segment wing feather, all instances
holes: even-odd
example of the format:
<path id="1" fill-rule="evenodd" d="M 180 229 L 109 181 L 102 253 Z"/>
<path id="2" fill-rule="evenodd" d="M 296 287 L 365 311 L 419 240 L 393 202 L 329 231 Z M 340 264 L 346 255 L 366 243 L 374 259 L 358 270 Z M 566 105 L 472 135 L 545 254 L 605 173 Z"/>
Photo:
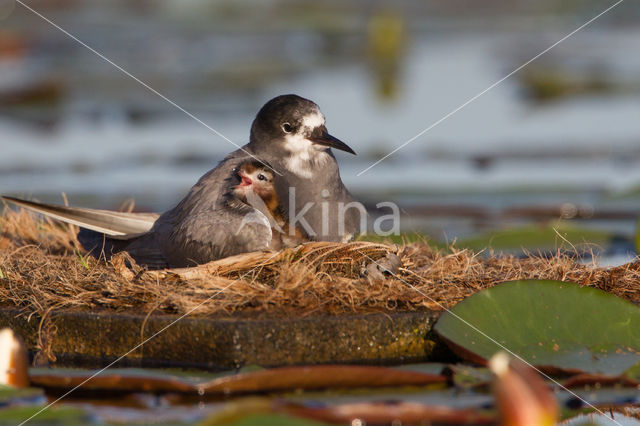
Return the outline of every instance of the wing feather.
<path id="1" fill-rule="evenodd" d="M 73 207 L 69 207 L 23 200 L 18 198 L 6 196 L 0 196 L 4 200 L 19 206 L 58 220 L 92 230 L 116 238 L 130 238 L 149 231 L 159 216 L 159 214 L 153 213 L 132 213 Z"/>

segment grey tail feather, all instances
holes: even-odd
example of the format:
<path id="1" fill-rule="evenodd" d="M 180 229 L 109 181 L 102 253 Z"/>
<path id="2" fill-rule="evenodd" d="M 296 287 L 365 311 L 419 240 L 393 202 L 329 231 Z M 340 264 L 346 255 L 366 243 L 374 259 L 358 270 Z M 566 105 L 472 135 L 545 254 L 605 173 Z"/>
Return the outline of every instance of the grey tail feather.
<path id="1" fill-rule="evenodd" d="M 131 213 L 103 210 L 62 206 L 29 201 L 7 196 L 0 196 L 4 200 L 19 206 L 36 212 L 52 218 L 103 234 L 113 239 L 128 240 L 139 236 L 149 231 L 159 216 L 155 213 Z"/>

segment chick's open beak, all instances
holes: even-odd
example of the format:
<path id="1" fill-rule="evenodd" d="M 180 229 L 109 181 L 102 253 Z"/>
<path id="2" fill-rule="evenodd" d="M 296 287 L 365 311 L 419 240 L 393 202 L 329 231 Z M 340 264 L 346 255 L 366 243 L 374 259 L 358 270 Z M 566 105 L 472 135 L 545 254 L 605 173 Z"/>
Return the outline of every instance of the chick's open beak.
<path id="1" fill-rule="evenodd" d="M 239 178 L 240 176 L 241 181 L 239 185 L 237 186 L 242 187 L 243 187 L 251 185 L 253 182 L 251 178 L 241 171 L 239 172 L 238 173 Z"/>
<path id="2" fill-rule="evenodd" d="M 316 144 L 338 149 L 356 155 L 355 151 L 352 150 L 348 145 L 336 138 L 329 134 L 323 126 L 314 129 L 310 136 L 308 138 L 310 141 Z"/>

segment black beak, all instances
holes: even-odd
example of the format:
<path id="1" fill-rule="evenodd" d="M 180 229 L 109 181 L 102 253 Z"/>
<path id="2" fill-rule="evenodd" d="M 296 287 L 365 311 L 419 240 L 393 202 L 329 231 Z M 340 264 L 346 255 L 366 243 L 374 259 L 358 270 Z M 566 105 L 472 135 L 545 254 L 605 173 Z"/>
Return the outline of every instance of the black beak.
<path id="1" fill-rule="evenodd" d="M 308 138 L 312 142 L 316 144 L 338 149 L 344 151 L 348 152 L 352 154 L 357 155 L 348 145 L 336 138 L 329 134 L 326 129 L 320 128 L 316 128 Z"/>

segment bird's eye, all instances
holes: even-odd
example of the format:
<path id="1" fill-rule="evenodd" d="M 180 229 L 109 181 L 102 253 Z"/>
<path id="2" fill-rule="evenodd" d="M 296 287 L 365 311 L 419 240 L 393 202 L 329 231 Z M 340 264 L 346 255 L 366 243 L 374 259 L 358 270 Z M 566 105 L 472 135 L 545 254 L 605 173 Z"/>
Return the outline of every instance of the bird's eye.
<path id="1" fill-rule="evenodd" d="M 291 133 L 293 129 L 290 123 L 283 123 L 282 126 L 283 131 L 286 133 Z"/>
<path id="2" fill-rule="evenodd" d="M 259 173 L 257 177 L 258 179 L 258 180 L 262 181 L 266 180 L 266 176 L 264 174 L 260 173 L 260 175 Z"/>

